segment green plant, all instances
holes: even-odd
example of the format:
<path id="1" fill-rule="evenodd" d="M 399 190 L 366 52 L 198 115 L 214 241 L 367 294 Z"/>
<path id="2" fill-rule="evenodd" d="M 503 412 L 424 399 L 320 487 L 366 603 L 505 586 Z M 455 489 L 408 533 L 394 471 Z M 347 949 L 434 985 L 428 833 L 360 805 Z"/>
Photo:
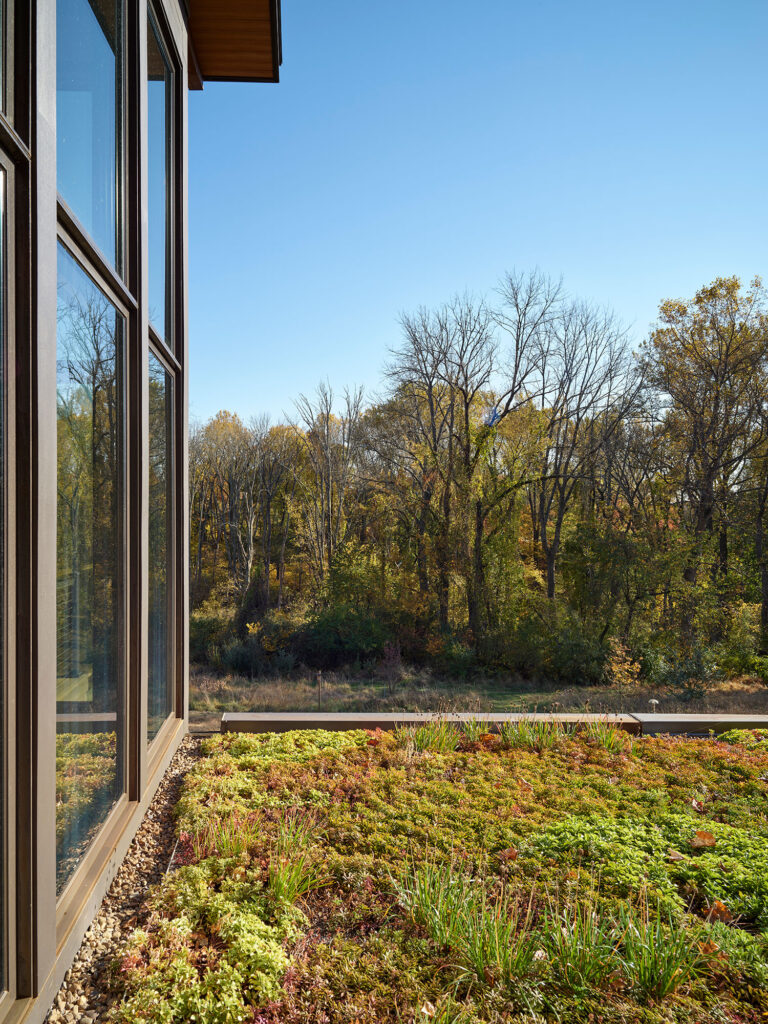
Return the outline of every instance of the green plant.
<path id="1" fill-rule="evenodd" d="M 530 906 L 522 914 L 517 902 L 504 895 L 493 901 L 484 887 L 465 902 L 460 913 L 458 933 L 454 941 L 457 960 L 455 966 L 458 976 L 468 982 L 469 986 L 493 989 L 498 986 L 508 991 L 530 976 L 538 944 L 532 932 Z"/>
<path id="2" fill-rule="evenodd" d="M 290 809 L 278 818 L 278 830 L 273 853 L 268 864 L 268 888 L 274 900 L 281 905 L 291 905 L 311 892 L 328 884 L 329 880 L 314 861 L 309 851 L 310 842 L 316 830 L 316 821 L 313 816 Z"/>
<path id="3" fill-rule="evenodd" d="M 291 858 L 274 857 L 270 860 L 268 870 L 268 881 L 269 891 L 276 903 L 284 906 L 291 905 L 308 894 L 328 884 L 329 880 L 323 874 L 320 868 L 314 864 L 306 850 Z"/>
<path id="4" fill-rule="evenodd" d="M 739 984 L 748 985 L 768 993 L 768 935 L 754 935 L 739 928 L 735 928 L 722 922 L 717 922 L 710 926 L 708 934 L 710 941 L 714 943 L 726 958 L 732 972 L 738 976 Z"/>
<path id="5" fill-rule="evenodd" d="M 192 846 L 195 858 L 199 861 L 211 856 L 218 856 L 228 858 L 239 857 L 251 850 L 260 840 L 262 825 L 262 819 L 259 813 L 244 815 L 235 812 L 224 817 L 215 816 L 200 829 L 196 831 L 192 839 Z"/>
<path id="6" fill-rule="evenodd" d="M 408 911 L 415 923 L 424 928 L 439 947 L 448 947 L 454 944 L 460 932 L 462 912 L 470 897 L 471 883 L 467 878 L 456 871 L 452 863 L 439 863 L 430 858 L 417 867 L 411 860 L 402 876 L 393 883 L 401 905 Z"/>
<path id="7" fill-rule="evenodd" d="M 488 722 L 481 719 L 472 718 L 463 721 L 463 730 L 466 740 L 471 743 L 475 743 L 479 741 L 481 737 L 486 734 L 489 730 Z"/>
<path id="8" fill-rule="evenodd" d="M 700 926 L 689 927 L 686 917 L 677 917 L 657 905 L 652 913 L 647 894 L 642 897 L 639 913 L 622 908 L 619 917 L 622 930 L 623 969 L 627 979 L 641 1000 L 661 999 L 689 983 L 702 974 L 706 963 L 706 956 L 702 951 L 704 931 Z"/>
<path id="9" fill-rule="evenodd" d="M 416 1024 L 465 1024 L 469 1024 L 470 1018 L 463 1007 L 449 995 L 445 995 L 434 1005 L 428 1001 L 420 1007 L 416 1016 Z"/>
<path id="10" fill-rule="evenodd" d="M 609 977 L 621 967 L 618 952 L 619 935 L 615 923 L 600 916 L 592 900 L 586 898 L 573 906 L 563 909 L 550 904 L 545 914 L 544 943 L 556 975 L 562 984 L 568 989 L 575 992 L 602 987 Z"/>
<path id="11" fill-rule="evenodd" d="M 443 719 L 431 719 L 418 726 L 399 727 L 396 731 L 399 741 L 404 745 L 418 752 L 432 751 L 446 753 L 456 750 L 459 744 L 461 734 L 455 725 Z"/>
<path id="12" fill-rule="evenodd" d="M 565 736 L 565 729 L 560 722 L 550 719 L 542 719 L 523 716 L 516 720 L 502 722 L 499 728 L 502 746 L 508 749 L 520 748 L 540 752 L 556 748 Z"/>
<path id="13" fill-rule="evenodd" d="M 453 864 L 441 864 L 429 859 L 417 868 L 411 865 L 395 885 L 401 903 L 409 912 L 415 922 L 425 928 L 433 941 L 441 948 L 449 948 L 456 958 L 453 968 L 459 981 L 466 981 L 471 989 L 478 986 L 492 989 L 500 985 L 507 990 L 530 973 L 536 948 L 531 931 L 531 902 L 522 914 L 517 902 L 505 895 L 492 900 L 482 879 L 471 880 L 457 872 Z"/>
<path id="14" fill-rule="evenodd" d="M 620 754 L 626 752 L 628 741 L 628 733 L 606 719 L 597 719 L 588 722 L 585 731 L 586 736 L 598 746 L 612 754 Z"/>

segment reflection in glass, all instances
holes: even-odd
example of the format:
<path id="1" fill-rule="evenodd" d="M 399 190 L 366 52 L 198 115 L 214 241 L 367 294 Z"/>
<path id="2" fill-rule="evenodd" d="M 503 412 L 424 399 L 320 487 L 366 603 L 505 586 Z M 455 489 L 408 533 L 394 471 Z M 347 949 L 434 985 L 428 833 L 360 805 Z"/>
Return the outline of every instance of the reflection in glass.
<path id="1" fill-rule="evenodd" d="M 57 184 L 59 193 L 108 260 L 120 270 L 120 215 L 122 166 L 121 149 L 122 80 L 123 76 L 122 0 L 57 0 Z"/>
<path id="2" fill-rule="evenodd" d="M 121 540 L 122 502 L 121 440 L 123 415 L 122 370 L 125 325 L 123 317 L 60 244 L 58 258 L 57 363 L 57 735 L 56 787 L 57 889 L 60 893 L 122 790 L 123 709 L 119 619 L 122 544 Z"/>
<path id="3" fill-rule="evenodd" d="M 148 18 L 147 58 L 148 64 L 148 236 L 149 318 L 161 338 L 171 344 L 171 303 L 169 297 L 171 270 L 171 223 L 170 219 L 171 159 L 171 123 L 172 73 L 171 66 L 150 11 Z"/>
<path id="4" fill-rule="evenodd" d="M 150 351 L 149 358 L 149 622 L 148 739 L 152 741 L 172 710 L 172 658 L 170 645 L 173 637 L 171 572 L 172 562 L 172 450 L 173 380 L 159 361 Z"/>

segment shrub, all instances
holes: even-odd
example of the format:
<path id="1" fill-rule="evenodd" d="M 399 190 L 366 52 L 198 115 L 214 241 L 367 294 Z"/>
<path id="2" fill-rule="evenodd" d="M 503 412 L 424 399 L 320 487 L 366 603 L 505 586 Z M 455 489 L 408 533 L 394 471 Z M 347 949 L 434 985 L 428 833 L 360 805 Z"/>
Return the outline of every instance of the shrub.
<path id="1" fill-rule="evenodd" d="M 249 637 L 242 641 L 233 640 L 225 646 L 221 654 L 222 667 L 231 672 L 253 677 L 264 673 L 268 667 L 268 663 L 257 638 Z"/>
<path id="2" fill-rule="evenodd" d="M 724 627 L 724 636 L 714 647 L 713 656 L 720 670 L 728 676 L 735 676 L 755 673 L 756 664 L 761 660 L 756 655 L 760 629 L 759 624 L 760 608 L 759 604 L 748 604 L 741 601 L 730 607 Z"/>
<path id="3" fill-rule="evenodd" d="M 325 609 L 309 622 L 295 638 L 295 654 L 308 666 L 323 669 L 334 668 L 357 661 L 382 657 L 386 640 L 391 639 L 381 617 L 349 605 L 340 605 Z"/>
<path id="4" fill-rule="evenodd" d="M 189 620 L 189 654 L 191 662 L 202 664 L 214 664 L 218 662 L 221 651 L 232 638 L 232 618 L 222 612 L 208 611 L 202 609 L 191 613 Z"/>
<path id="5" fill-rule="evenodd" d="M 599 685 L 604 679 L 606 650 L 594 634 L 591 626 L 570 609 L 556 602 L 542 600 L 531 602 L 530 606 L 523 609 L 503 644 L 503 653 L 498 648 L 501 641 L 496 639 L 497 657 L 509 669 L 530 677 L 538 677 L 578 686 Z"/>

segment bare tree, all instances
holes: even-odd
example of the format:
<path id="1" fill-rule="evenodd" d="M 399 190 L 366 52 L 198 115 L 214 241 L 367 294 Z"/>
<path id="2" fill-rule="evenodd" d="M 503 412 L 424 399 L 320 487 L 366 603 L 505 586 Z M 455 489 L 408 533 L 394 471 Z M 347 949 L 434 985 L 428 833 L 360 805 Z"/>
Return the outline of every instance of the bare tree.
<path id="1" fill-rule="evenodd" d="M 611 312 L 581 303 L 568 303 L 546 327 L 535 374 L 538 378 L 535 391 L 540 412 L 541 454 L 539 478 L 531 488 L 531 504 L 545 561 L 547 596 L 552 600 L 555 595 L 556 568 L 562 537 L 562 528 L 578 481 L 592 456 L 622 421 L 635 400 L 640 382 L 633 376 L 626 331 Z"/>
<path id="2" fill-rule="evenodd" d="M 317 581 L 324 579 L 333 561 L 335 553 L 348 536 L 348 501 L 362 440 L 361 428 L 363 388 L 344 390 L 341 413 L 335 412 L 335 395 L 329 384 L 320 383 L 312 399 L 302 394 L 296 402 L 298 419 L 292 425 L 309 472 L 307 482 L 300 482 L 305 540 Z"/>

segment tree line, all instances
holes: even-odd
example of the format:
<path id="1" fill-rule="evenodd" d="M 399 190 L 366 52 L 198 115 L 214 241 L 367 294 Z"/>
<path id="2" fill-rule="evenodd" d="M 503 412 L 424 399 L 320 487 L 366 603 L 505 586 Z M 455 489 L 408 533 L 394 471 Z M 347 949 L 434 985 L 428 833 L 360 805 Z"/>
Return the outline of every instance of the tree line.
<path id="1" fill-rule="evenodd" d="M 762 282 L 719 277 L 689 300 L 664 300 L 654 329 L 634 351 L 628 330 L 611 311 L 569 296 L 561 283 L 538 272 L 506 274 L 492 300 L 460 295 L 437 309 L 423 308 L 400 317 L 400 340 L 389 354 L 380 394 L 369 401 L 360 388 L 336 394 L 328 382 L 296 400 L 293 415 L 274 425 L 263 417 L 247 423 L 227 411 L 192 429 L 190 446 L 191 589 L 201 647 L 248 642 L 259 659 L 287 652 L 307 662 L 375 657 L 396 649 L 409 659 L 464 663 L 594 681 L 600 677 L 611 644 L 619 644 L 647 675 L 762 671 L 768 646 L 768 554 L 764 532 L 768 498 L 768 307 Z"/>

